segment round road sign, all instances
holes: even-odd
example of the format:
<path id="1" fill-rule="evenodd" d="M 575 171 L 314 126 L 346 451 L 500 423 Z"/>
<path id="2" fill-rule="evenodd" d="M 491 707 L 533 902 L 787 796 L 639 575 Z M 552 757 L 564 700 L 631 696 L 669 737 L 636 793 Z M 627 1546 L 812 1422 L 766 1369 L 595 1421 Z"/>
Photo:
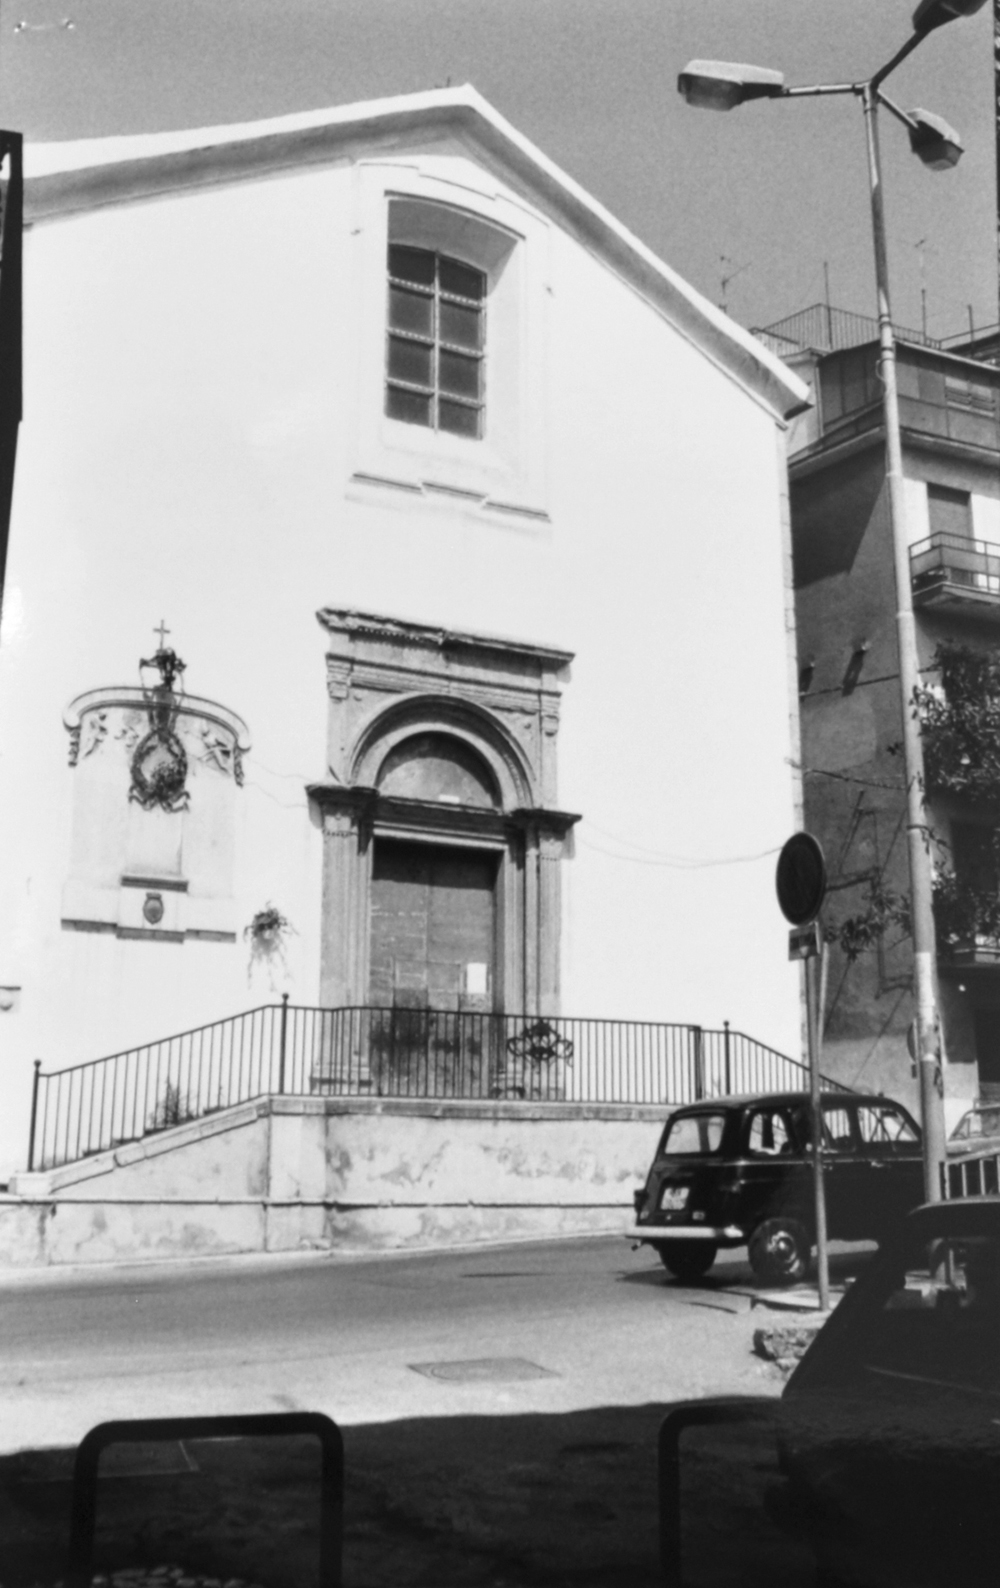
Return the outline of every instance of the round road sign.
<path id="1" fill-rule="evenodd" d="M 776 872 L 776 886 L 779 905 L 786 919 L 794 926 L 804 926 L 816 919 L 824 898 L 827 884 L 825 860 L 820 844 L 811 834 L 800 832 L 789 839 L 780 852 Z"/>

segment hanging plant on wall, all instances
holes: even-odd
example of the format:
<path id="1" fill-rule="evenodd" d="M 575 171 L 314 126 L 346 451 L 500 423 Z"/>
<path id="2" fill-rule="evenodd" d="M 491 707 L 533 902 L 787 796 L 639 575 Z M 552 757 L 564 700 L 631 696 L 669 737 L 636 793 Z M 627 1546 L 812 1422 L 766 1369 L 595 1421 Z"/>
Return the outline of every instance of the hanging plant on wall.
<path id="1" fill-rule="evenodd" d="M 275 986 L 274 975 L 278 967 L 287 975 L 286 946 L 288 937 L 295 933 L 295 929 L 277 907 L 268 902 L 263 909 L 257 911 L 243 933 L 244 939 L 249 943 L 250 955 L 247 980 L 251 980 L 255 967 L 267 968 L 271 987 Z"/>

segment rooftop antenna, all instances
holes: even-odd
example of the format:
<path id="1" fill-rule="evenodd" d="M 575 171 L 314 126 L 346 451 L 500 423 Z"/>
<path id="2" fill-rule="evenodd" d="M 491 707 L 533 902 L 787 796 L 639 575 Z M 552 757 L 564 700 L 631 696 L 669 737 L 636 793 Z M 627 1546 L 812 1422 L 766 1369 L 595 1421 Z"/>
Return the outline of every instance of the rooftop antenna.
<path id="1" fill-rule="evenodd" d="M 718 305 L 722 311 L 728 313 L 728 287 L 738 276 L 751 267 L 750 261 L 739 266 L 728 256 L 720 255 L 719 260 L 723 268 L 720 274 L 720 283 L 721 301 Z M 727 272 L 725 266 L 735 267 Z"/>
<path id="2" fill-rule="evenodd" d="M 913 245 L 918 252 L 921 286 L 921 317 L 922 333 L 925 343 L 927 340 L 927 305 L 925 259 L 926 238 L 922 238 Z"/>
<path id="3" fill-rule="evenodd" d="M 833 350 L 832 324 L 832 316 L 828 261 L 824 260 L 823 265 L 825 299 L 826 319 L 826 329 L 828 348 L 829 352 Z"/>

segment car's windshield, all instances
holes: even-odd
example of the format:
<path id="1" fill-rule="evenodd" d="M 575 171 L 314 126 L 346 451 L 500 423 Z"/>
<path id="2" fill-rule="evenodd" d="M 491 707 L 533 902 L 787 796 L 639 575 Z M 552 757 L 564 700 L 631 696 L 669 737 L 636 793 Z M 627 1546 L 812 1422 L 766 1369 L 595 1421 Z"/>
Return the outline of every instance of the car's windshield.
<path id="1" fill-rule="evenodd" d="M 1000 1135 L 1000 1109 L 990 1108 L 988 1109 L 974 1109 L 964 1115 L 952 1134 L 952 1140 L 962 1140 L 989 1136 Z"/>
<path id="2" fill-rule="evenodd" d="M 664 1135 L 660 1150 L 662 1156 L 715 1153 L 720 1149 L 726 1117 L 722 1112 L 706 1112 L 693 1115 L 678 1116 L 671 1120 Z"/>
<path id="3" fill-rule="evenodd" d="M 863 1143 L 882 1146 L 898 1143 L 916 1143 L 920 1138 L 915 1125 L 899 1109 L 883 1104 L 863 1104 L 858 1106 L 856 1113 L 859 1132 Z"/>

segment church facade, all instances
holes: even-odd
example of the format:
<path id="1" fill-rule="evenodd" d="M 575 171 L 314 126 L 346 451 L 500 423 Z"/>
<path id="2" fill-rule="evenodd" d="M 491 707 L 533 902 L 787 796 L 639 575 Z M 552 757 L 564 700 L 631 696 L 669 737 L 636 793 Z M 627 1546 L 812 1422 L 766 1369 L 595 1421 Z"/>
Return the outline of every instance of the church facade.
<path id="1" fill-rule="evenodd" d="M 25 391 L 0 653 L 3 864 L 0 981 L 4 1090 L 0 1174 L 24 1167 L 34 1062 L 55 1071 L 287 998 L 294 1007 L 593 1017 L 736 1026 L 786 1053 L 799 1054 L 799 988 L 772 893 L 773 852 L 798 823 L 796 702 L 784 434 L 806 391 L 775 357 L 706 302 L 468 88 L 241 127 L 28 150 L 25 221 Z"/>

